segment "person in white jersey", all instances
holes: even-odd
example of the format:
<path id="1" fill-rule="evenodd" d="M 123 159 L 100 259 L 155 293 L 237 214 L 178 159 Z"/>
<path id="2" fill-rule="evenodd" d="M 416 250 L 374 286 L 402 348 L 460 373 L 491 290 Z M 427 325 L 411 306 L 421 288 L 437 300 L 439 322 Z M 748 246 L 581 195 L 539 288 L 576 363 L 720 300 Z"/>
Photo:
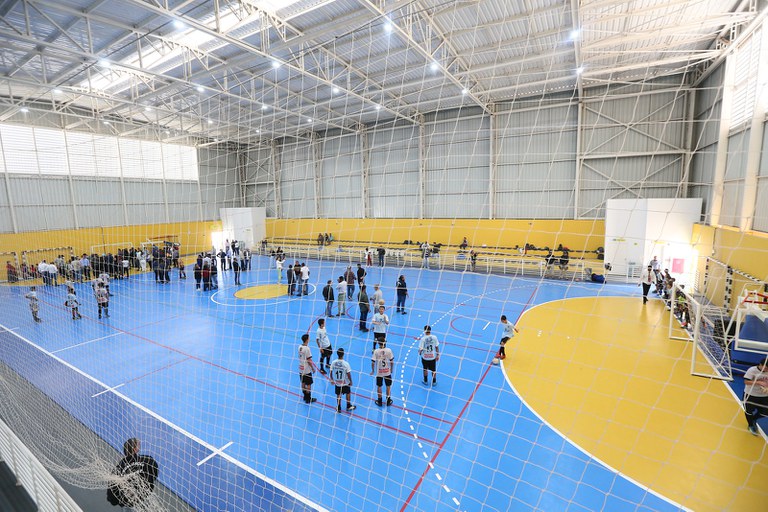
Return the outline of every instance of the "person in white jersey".
<path id="1" fill-rule="evenodd" d="M 519 332 L 517 328 L 510 322 L 508 321 L 506 316 L 502 315 L 500 319 L 502 324 L 503 332 L 500 342 L 499 354 L 498 359 L 505 359 L 506 356 L 505 351 L 505 345 L 510 338 L 514 337 L 514 334 Z"/>
<path id="2" fill-rule="evenodd" d="M 345 351 L 342 347 L 337 350 L 337 359 L 332 362 L 330 366 L 330 372 L 331 378 L 335 386 L 335 391 L 337 399 L 337 413 L 341 413 L 341 394 L 345 395 L 346 399 L 346 410 L 349 411 L 356 409 L 356 406 L 351 403 L 351 387 L 353 384 L 351 373 L 351 368 L 348 362 L 344 360 Z"/>
<path id="3" fill-rule="evenodd" d="M 309 339 L 309 334 L 304 333 L 301 337 L 302 343 L 299 347 L 298 351 L 299 359 L 299 371 L 304 403 L 310 404 L 317 401 L 317 399 L 311 396 L 311 389 L 313 382 L 313 374 L 315 371 L 315 367 L 312 360 L 311 351 L 308 345 Z"/>
<path id="4" fill-rule="evenodd" d="M 374 292 L 370 298 L 374 311 L 377 311 L 379 306 L 382 304 L 383 298 L 383 292 L 380 288 L 380 284 L 374 284 Z"/>
<path id="5" fill-rule="evenodd" d="M 308 284 L 310 272 L 309 268 L 306 264 L 302 263 L 300 269 L 301 283 L 301 287 L 299 295 L 308 295 Z"/>
<path id="6" fill-rule="evenodd" d="M 439 344 L 438 338 L 431 333 L 431 326 L 427 325 L 424 328 L 424 333 L 420 338 L 418 352 L 422 359 L 423 377 L 423 383 L 428 384 L 428 371 L 432 371 L 432 386 L 436 385 L 436 364 L 440 357 Z"/>
<path id="7" fill-rule="evenodd" d="M 332 354 L 332 346 L 326 330 L 325 321 L 324 317 L 318 320 L 318 328 L 316 332 L 316 341 L 320 350 L 319 369 L 321 374 L 325 375 L 327 370 L 330 368 L 330 358 Z M 324 369 L 324 359 L 326 363 Z"/>
<path id="8" fill-rule="evenodd" d="M 346 306 L 347 290 L 348 286 L 343 276 L 339 276 L 337 280 L 337 284 L 335 286 L 336 290 L 337 310 L 337 314 L 336 316 L 340 317 L 346 314 Z"/>
<path id="9" fill-rule="evenodd" d="M 374 351 L 371 361 L 371 375 L 376 375 L 377 396 L 376 405 L 383 406 L 382 393 L 382 385 L 386 385 L 386 406 L 392 405 L 391 393 L 392 377 L 394 366 L 394 356 L 392 350 L 386 347 L 386 341 L 381 339 L 378 343 L 380 347 Z"/>
<path id="10" fill-rule="evenodd" d="M 768 416 L 768 357 L 757 365 L 749 368 L 744 375 L 744 382 L 745 386 L 744 395 L 744 406 L 749 432 L 758 437 L 757 420 L 762 416 Z"/>
<path id="11" fill-rule="evenodd" d="M 385 312 L 385 306 L 379 306 L 378 309 L 374 309 L 376 312 L 373 317 L 373 327 L 374 333 L 373 350 L 376 350 L 377 343 L 386 342 L 387 327 L 389 324 L 389 319 Z"/>
<path id="12" fill-rule="evenodd" d="M 40 323 L 41 321 L 38 315 L 39 311 L 39 300 L 37 296 L 36 287 L 31 285 L 29 293 L 25 294 L 25 298 L 29 301 L 29 305 L 34 322 Z"/>
<path id="13" fill-rule="evenodd" d="M 283 259 L 279 256 L 276 259 L 277 280 L 277 284 L 282 284 L 283 269 L 284 267 Z"/>

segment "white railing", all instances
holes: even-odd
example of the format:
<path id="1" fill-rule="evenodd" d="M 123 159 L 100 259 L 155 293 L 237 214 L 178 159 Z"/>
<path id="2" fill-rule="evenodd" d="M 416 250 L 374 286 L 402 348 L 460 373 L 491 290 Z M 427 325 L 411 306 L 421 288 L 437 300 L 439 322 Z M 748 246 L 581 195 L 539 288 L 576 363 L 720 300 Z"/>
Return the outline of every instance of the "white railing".
<path id="1" fill-rule="evenodd" d="M 564 270 L 557 264 L 547 267 L 545 258 L 533 256 L 500 256 L 479 254 L 474 271 L 480 273 L 496 273 L 526 276 L 560 278 L 570 280 L 590 280 L 590 268 L 602 270 L 602 262 L 593 262 L 575 259 L 570 261 Z M 345 247 L 341 245 L 322 246 L 306 245 L 285 245 L 281 247 L 286 257 L 286 263 L 290 264 L 295 260 L 303 261 L 309 259 L 327 260 L 354 266 L 358 263 L 365 265 L 367 256 L 365 249 L 357 247 Z M 458 253 L 446 252 L 432 255 L 429 259 L 430 269 L 464 271 L 471 271 L 471 261 L 468 253 Z M 424 262 L 419 250 L 387 249 L 384 265 L 422 267 Z M 378 255 L 375 250 L 372 256 L 372 263 L 378 266 Z"/>
<path id="2" fill-rule="evenodd" d="M 82 510 L 40 462 L 5 423 L 0 419 L 0 458 L 7 463 L 17 480 L 17 484 L 23 487 L 37 505 L 40 512 L 82 512 Z"/>

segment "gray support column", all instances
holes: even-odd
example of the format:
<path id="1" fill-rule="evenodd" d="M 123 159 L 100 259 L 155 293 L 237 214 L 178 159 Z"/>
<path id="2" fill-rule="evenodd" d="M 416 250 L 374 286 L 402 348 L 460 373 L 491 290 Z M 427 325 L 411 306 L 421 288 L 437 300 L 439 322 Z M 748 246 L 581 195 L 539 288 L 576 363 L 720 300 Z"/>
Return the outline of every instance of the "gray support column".
<path id="1" fill-rule="evenodd" d="M 73 215 L 74 225 L 75 230 L 80 228 L 78 217 L 77 207 L 75 197 L 73 181 L 68 148 L 69 148 L 67 137 L 67 132 L 63 131 L 65 150 L 66 165 L 68 173 L 67 175 L 69 192 Z"/>
<path id="2" fill-rule="evenodd" d="M 168 197 L 168 190 L 166 177 L 165 166 L 164 149 L 164 145 L 160 142 L 161 163 L 161 167 L 163 175 L 162 182 L 163 197 L 164 201 L 165 213 L 165 222 L 170 224 L 170 213 Z"/>
<path id="3" fill-rule="evenodd" d="M 758 180 L 762 150 L 764 130 L 766 119 L 766 101 L 764 97 L 766 91 L 758 87 L 755 95 L 748 148 L 742 203 L 740 228 L 744 231 L 752 230 L 753 226 L 756 207 Z M 755 79 L 758 85 L 768 83 L 768 65 L 759 65 Z M 761 39 L 759 43 L 760 55 L 768 57 L 768 30 L 763 30 L 759 32 Z"/>
<path id="4" fill-rule="evenodd" d="M 239 207 L 247 207 L 247 155 L 242 146 L 238 146 L 236 153 L 237 161 L 237 170 L 239 194 Z"/>
<path id="5" fill-rule="evenodd" d="M 425 196 L 426 180 L 426 151 L 425 128 L 424 118 L 423 115 L 418 115 L 418 156 L 419 188 L 419 219 L 423 219 L 425 217 L 426 209 L 426 200 Z"/>
<path id="6" fill-rule="evenodd" d="M 271 160 L 273 177 L 275 212 L 275 218 L 279 219 L 283 218 L 281 190 L 281 182 L 280 178 L 281 174 L 280 161 L 280 154 L 278 145 L 276 140 L 271 141 Z"/>
<path id="7" fill-rule="evenodd" d="M 724 190 L 725 172 L 727 163 L 728 147 L 731 123 L 735 69 L 735 63 L 732 58 L 728 58 L 726 62 L 723 91 L 721 102 L 721 111 L 716 159 L 712 193 L 710 204 L 710 223 L 715 226 L 720 225 L 720 220 Z"/>
<path id="8" fill-rule="evenodd" d="M 684 117 L 686 123 L 684 139 L 685 149 L 683 165 L 681 171 L 681 180 L 678 192 L 678 197 L 687 199 L 690 180 L 690 170 L 694 147 L 693 135 L 694 133 L 694 123 L 696 99 L 696 89 L 690 89 L 687 94 L 687 98 Z"/>
<path id="9" fill-rule="evenodd" d="M 494 219 L 496 216 L 496 180 L 498 153 L 497 126 L 497 117 L 495 113 L 495 106 L 490 106 L 494 112 L 489 117 L 489 170 L 488 193 L 488 202 L 489 206 L 488 219 Z"/>
<path id="10" fill-rule="evenodd" d="M 370 196 L 369 192 L 370 188 L 370 151 L 368 131 L 364 125 L 359 133 L 361 145 L 362 173 L 361 195 L 362 203 L 362 218 L 371 218 Z"/>
<path id="11" fill-rule="evenodd" d="M 129 225 L 129 218 L 128 211 L 127 198 L 125 189 L 123 168 L 121 155 L 120 144 L 122 139 L 118 138 L 117 140 L 118 146 L 118 161 L 120 168 L 120 181 L 121 197 L 124 216 L 124 225 L 127 226 Z"/>
<path id="12" fill-rule="evenodd" d="M 311 136 L 311 140 L 310 144 L 313 161 L 314 177 L 314 190 L 315 194 L 314 203 L 314 218 L 316 219 L 320 218 L 321 210 L 321 198 L 322 188 L 321 184 L 322 174 L 323 148 L 322 140 L 314 131 Z"/>
<path id="13" fill-rule="evenodd" d="M 5 155 L 4 151 L 0 151 L 0 157 L 2 155 L 5 172 L 3 172 L 4 179 L 6 187 L 6 191 L 7 199 L 8 204 L 10 213 L 13 233 L 19 233 L 13 198 L 10 181 L 7 164 L 5 160 Z M 2 142 L 1 137 L 0 138 L 0 142 Z"/>
<path id="14" fill-rule="evenodd" d="M 580 197 L 581 189 L 580 184 L 583 168 L 584 158 L 582 148 L 582 137 L 583 129 L 582 125 L 584 116 L 585 105 L 580 96 L 577 106 L 577 123 L 576 132 L 575 163 L 574 186 L 574 205 L 573 220 L 579 220 Z"/>

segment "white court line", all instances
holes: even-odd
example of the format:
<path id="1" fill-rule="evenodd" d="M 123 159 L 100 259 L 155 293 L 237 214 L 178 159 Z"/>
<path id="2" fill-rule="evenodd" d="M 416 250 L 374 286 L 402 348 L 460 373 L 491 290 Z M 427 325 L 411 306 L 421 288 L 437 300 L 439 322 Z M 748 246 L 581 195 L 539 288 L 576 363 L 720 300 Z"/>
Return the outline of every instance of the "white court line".
<path id="1" fill-rule="evenodd" d="M 17 327 L 13 328 L 10 328 L 2 327 L 2 329 L 0 332 L 7 332 L 12 333 L 18 329 Z"/>
<path id="2" fill-rule="evenodd" d="M 91 398 L 94 398 L 101 395 L 115 390 L 125 385 L 125 383 L 122 383 L 118 385 L 111 388 L 106 389 L 98 393 L 94 394 Z"/>
<path id="3" fill-rule="evenodd" d="M 654 490 L 615 468 L 588 451 L 555 427 L 527 402 L 513 384 L 502 363 L 499 367 L 509 387 L 523 405 L 545 425 L 572 446 L 583 453 L 591 459 L 595 461 L 614 473 L 647 492 L 668 503 L 684 511 L 693 512 L 692 510 Z M 565 302 L 573 299 L 570 298 L 563 298 L 535 305 L 530 307 L 522 313 L 518 319 L 517 323 L 521 323 L 523 316 L 528 314 L 534 309 L 553 302 Z M 609 297 L 614 298 L 636 299 L 636 297 Z"/>
<path id="4" fill-rule="evenodd" d="M 301 495 L 289 488 L 266 476 L 229 455 L 221 453 L 221 457 L 234 465 L 287 494 L 298 501 L 320 512 L 330 512 L 329 510 Z M 114 392 L 115 395 L 150 416 L 163 423 L 187 438 L 212 451 L 217 450 L 213 446 L 156 413 L 119 392 Z M 10 332 L 15 336 L 34 348 L 91 381 L 105 388 L 110 388 L 97 379 L 50 352 L 40 347 L 28 339 L 17 333 Z M 0 328 L 8 330 L 4 325 L 0 324 Z"/>
<path id="5" fill-rule="evenodd" d="M 482 330 L 486 330 L 488 326 L 489 326 L 491 322 L 489 322 L 491 321 L 487 322 L 485 326 L 484 326 Z"/>
<path id="6" fill-rule="evenodd" d="M 226 444 L 222 447 L 219 449 L 215 450 L 209 455 L 197 463 L 198 468 L 200 466 L 217 455 L 222 455 L 224 450 L 233 444 L 234 444 L 232 440 L 230 442 Z"/>
<path id="7" fill-rule="evenodd" d="M 60 352 L 74 348 L 94 342 L 98 341 L 123 334 L 125 334 L 121 332 L 117 332 L 109 335 L 104 336 L 77 344 L 52 351 L 51 350 L 51 354 L 59 353 Z"/>

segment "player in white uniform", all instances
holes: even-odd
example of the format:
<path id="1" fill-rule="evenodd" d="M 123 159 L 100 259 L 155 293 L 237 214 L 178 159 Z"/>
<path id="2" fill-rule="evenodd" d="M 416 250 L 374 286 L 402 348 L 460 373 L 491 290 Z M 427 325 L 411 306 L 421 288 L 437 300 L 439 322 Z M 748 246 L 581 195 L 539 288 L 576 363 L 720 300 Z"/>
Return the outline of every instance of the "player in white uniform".
<path id="1" fill-rule="evenodd" d="M 386 347 L 386 340 L 379 340 L 379 348 L 374 351 L 371 361 L 371 375 L 376 374 L 377 397 L 376 405 L 383 406 L 382 395 L 382 384 L 386 385 L 386 406 L 392 405 L 391 392 L 392 378 L 394 363 L 394 356 L 392 350 Z"/>
<path id="2" fill-rule="evenodd" d="M 317 399 L 311 396 L 311 387 L 313 383 L 313 374 L 315 371 L 315 367 L 312 360 L 311 351 L 308 345 L 309 339 L 309 334 L 304 333 L 301 337 L 302 343 L 298 349 L 299 361 L 299 371 L 303 395 L 303 399 L 305 403 L 310 404 L 317 401 Z"/>
<path id="3" fill-rule="evenodd" d="M 344 360 L 344 354 L 345 352 L 343 348 L 338 348 L 337 353 L 338 359 L 334 360 L 330 366 L 330 372 L 331 378 L 335 386 L 335 391 L 337 399 L 337 412 L 341 413 L 341 395 L 346 395 L 346 410 L 349 411 L 356 409 L 356 406 L 351 404 L 351 387 L 353 383 L 351 375 L 351 368 L 348 362 Z"/>
<path id="4" fill-rule="evenodd" d="M 424 328 L 424 332 L 419 341 L 419 347 L 418 351 L 422 358 L 423 376 L 423 383 L 428 384 L 428 371 L 432 371 L 432 386 L 436 385 L 436 364 L 440 357 L 439 344 L 437 337 L 431 334 L 431 326 L 427 325 Z"/>
<path id="5" fill-rule="evenodd" d="M 376 350 L 377 343 L 386 342 L 386 338 L 387 328 L 389 324 L 389 319 L 385 312 L 385 306 L 380 306 L 374 309 L 376 312 L 373 317 L 373 327 L 374 333 L 373 350 Z"/>
<path id="6" fill-rule="evenodd" d="M 319 369 L 321 374 L 325 375 L 327 370 L 330 368 L 330 358 L 332 354 L 332 347 L 325 325 L 325 319 L 321 318 L 318 321 L 318 327 L 316 337 L 317 344 L 320 350 Z M 323 363 L 325 359 L 325 368 Z"/>
<path id="7" fill-rule="evenodd" d="M 505 346 L 506 342 L 514 336 L 514 334 L 519 332 L 517 328 L 513 324 L 508 321 L 506 315 L 501 315 L 501 321 L 503 329 L 503 334 L 501 339 L 498 359 L 505 359 Z"/>
<path id="8" fill-rule="evenodd" d="M 29 300 L 29 305 L 34 321 L 39 323 L 41 320 L 38 315 L 39 309 L 39 299 L 38 299 L 35 286 L 31 286 L 29 292 L 24 297 Z"/>
<path id="9" fill-rule="evenodd" d="M 82 317 L 79 312 L 79 308 L 80 304 L 76 296 L 76 293 L 74 289 L 71 289 L 67 295 L 67 299 L 64 305 L 71 309 L 72 316 L 72 320 L 81 319 Z"/>

